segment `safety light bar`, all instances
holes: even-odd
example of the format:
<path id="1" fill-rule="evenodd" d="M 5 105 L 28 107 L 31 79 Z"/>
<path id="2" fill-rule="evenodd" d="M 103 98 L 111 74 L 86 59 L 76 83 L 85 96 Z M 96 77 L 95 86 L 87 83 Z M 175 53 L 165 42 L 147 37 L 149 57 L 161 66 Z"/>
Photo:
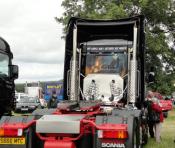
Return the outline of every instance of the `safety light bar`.
<path id="1" fill-rule="evenodd" d="M 121 130 L 115 131 L 117 130 L 112 131 L 106 130 L 98 130 L 98 138 L 106 139 L 110 138 L 109 139 L 113 138 L 111 139 L 115 138 L 120 139 L 124 139 L 128 138 L 128 132 L 125 130 Z"/>
<path id="2" fill-rule="evenodd" d="M 22 136 L 23 134 L 23 129 L 12 129 L 4 128 L 0 128 L 0 137 L 7 136 L 7 137 L 14 136 Z"/>

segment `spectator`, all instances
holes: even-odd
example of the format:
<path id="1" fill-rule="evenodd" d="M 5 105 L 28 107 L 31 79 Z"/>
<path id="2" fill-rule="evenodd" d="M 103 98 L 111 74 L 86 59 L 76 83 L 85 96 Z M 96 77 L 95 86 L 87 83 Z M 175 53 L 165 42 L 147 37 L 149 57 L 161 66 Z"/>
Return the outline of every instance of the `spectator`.
<path id="1" fill-rule="evenodd" d="M 161 134 L 161 125 L 162 127 L 161 123 L 163 122 L 163 114 L 161 106 L 158 99 L 154 97 L 153 99 L 152 97 L 153 104 L 152 102 L 152 107 L 153 111 L 157 112 L 159 116 L 160 122 L 156 123 L 155 124 L 155 134 L 156 142 L 158 142 L 159 143 L 161 139 L 160 140 Z"/>
<path id="2" fill-rule="evenodd" d="M 147 99 L 145 105 L 146 103 L 145 107 L 147 108 L 148 113 L 147 117 L 148 121 L 147 119 L 149 129 L 149 133 L 152 139 L 153 137 L 154 139 L 154 130 L 153 132 L 154 123 L 152 117 L 152 102 L 153 104 L 152 99 L 154 95 L 152 91 L 148 91 L 147 95 Z"/>
<path id="3" fill-rule="evenodd" d="M 57 108 L 58 101 L 57 98 L 56 92 L 54 92 L 53 91 L 52 96 L 48 102 L 47 107 L 50 108 Z"/>

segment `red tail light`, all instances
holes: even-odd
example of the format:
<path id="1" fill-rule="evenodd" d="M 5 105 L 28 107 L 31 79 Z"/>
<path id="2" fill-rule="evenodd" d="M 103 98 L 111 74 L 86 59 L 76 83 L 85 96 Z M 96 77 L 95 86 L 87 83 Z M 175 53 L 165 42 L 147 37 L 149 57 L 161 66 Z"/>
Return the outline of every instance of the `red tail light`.
<path id="1" fill-rule="evenodd" d="M 0 128 L 0 134 L 1 138 L 3 136 L 11 137 L 9 136 L 22 136 L 23 132 L 23 130 L 21 129 L 12 129 L 4 128 Z"/>
<path id="2" fill-rule="evenodd" d="M 106 139 L 111 138 L 124 139 L 128 138 L 128 132 L 124 130 L 113 131 L 103 130 L 99 130 L 98 133 L 98 138 L 102 138 Z"/>

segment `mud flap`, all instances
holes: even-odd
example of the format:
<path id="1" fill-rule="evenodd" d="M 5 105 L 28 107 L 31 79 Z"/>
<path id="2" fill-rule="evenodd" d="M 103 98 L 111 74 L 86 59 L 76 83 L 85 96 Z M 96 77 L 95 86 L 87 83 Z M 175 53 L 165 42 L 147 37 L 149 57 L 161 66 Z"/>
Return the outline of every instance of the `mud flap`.
<path id="1" fill-rule="evenodd" d="M 134 116 L 133 118 L 132 116 L 128 118 L 128 124 L 129 122 L 128 127 L 128 138 L 126 142 L 126 147 L 129 148 L 134 148 L 135 138 L 135 127 Z"/>
<path id="2" fill-rule="evenodd" d="M 83 136 L 82 137 L 76 144 L 77 148 L 92 148 L 93 147 L 93 143 L 92 134 L 86 134 Z"/>

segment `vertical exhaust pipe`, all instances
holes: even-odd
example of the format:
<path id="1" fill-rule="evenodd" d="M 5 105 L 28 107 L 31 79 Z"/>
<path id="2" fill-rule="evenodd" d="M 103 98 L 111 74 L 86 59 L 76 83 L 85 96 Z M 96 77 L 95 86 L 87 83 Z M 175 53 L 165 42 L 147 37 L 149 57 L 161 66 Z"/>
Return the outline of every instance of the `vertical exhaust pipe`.
<path id="1" fill-rule="evenodd" d="M 133 47 L 132 58 L 130 62 L 130 72 L 129 87 L 129 94 L 128 103 L 134 104 L 136 101 L 136 91 L 137 79 L 136 74 L 137 76 L 137 61 L 136 57 L 137 53 L 137 33 L 138 29 L 137 29 L 136 25 L 134 25 L 133 32 L 134 32 L 133 35 Z"/>
<path id="2" fill-rule="evenodd" d="M 79 84 L 78 81 L 78 70 L 77 55 L 77 27 L 75 24 L 73 31 L 73 54 L 70 67 L 71 67 L 70 74 L 70 100 L 75 101 L 79 101 L 79 97 L 78 90 L 79 86 L 77 85 Z"/>

